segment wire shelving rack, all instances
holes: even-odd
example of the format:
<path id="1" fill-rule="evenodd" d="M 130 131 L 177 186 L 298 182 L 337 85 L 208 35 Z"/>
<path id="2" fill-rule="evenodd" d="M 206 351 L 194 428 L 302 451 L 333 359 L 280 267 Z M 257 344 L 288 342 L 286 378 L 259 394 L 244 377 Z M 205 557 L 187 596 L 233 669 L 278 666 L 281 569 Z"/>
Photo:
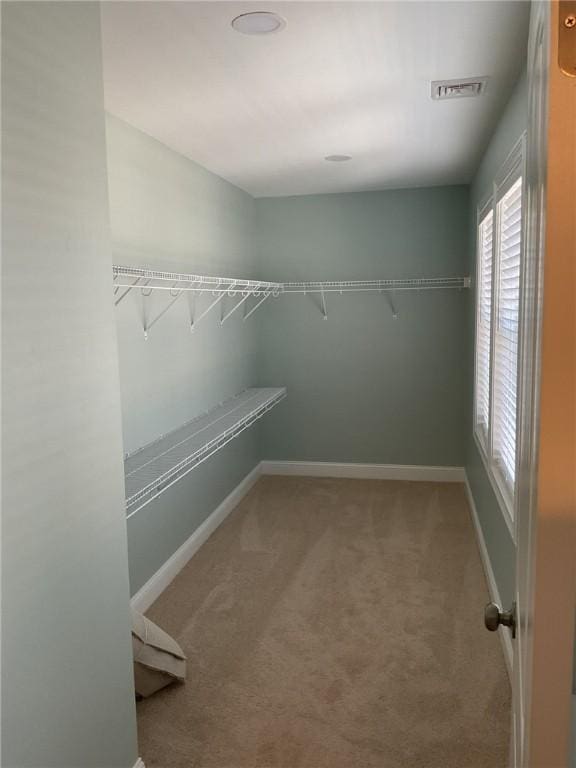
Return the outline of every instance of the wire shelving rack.
<path id="1" fill-rule="evenodd" d="M 250 388 L 143 447 L 127 455 L 124 462 L 126 505 L 128 518 L 162 493 L 250 426 L 286 397 L 286 388 Z"/>
<path id="2" fill-rule="evenodd" d="M 423 290 L 453 288 L 461 289 L 470 287 L 470 277 L 439 277 L 434 278 L 385 279 L 381 280 L 347 281 L 326 281 L 288 282 L 282 283 L 281 293 L 346 292 L 377 292 L 390 291 Z"/>
<path id="3" fill-rule="evenodd" d="M 219 277 L 161 271 L 114 265 L 113 270 L 115 304 L 119 305 L 132 290 L 139 290 L 145 303 L 154 291 L 167 291 L 169 295 L 168 303 L 151 319 L 146 308 L 143 314 L 144 337 L 148 339 L 148 334 L 153 325 L 171 308 L 182 295 L 189 294 L 190 327 L 192 331 L 207 314 L 217 307 L 221 307 L 220 323 L 224 324 L 239 308 L 244 307 L 243 319 L 247 320 L 269 297 L 292 294 L 316 294 L 320 296 L 322 317 L 327 318 L 326 293 L 385 293 L 394 318 L 399 317 L 394 297 L 397 292 L 449 289 L 467 289 L 471 287 L 471 277 L 430 277 L 394 279 L 288 282 L 261 281 L 229 277 Z M 211 299 L 206 307 L 198 314 L 196 308 L 196 297 L 204 294 L 210 295 Z M 226 309 L 226 297 L 237 297 L 236 301 L 231 308 Z"/>

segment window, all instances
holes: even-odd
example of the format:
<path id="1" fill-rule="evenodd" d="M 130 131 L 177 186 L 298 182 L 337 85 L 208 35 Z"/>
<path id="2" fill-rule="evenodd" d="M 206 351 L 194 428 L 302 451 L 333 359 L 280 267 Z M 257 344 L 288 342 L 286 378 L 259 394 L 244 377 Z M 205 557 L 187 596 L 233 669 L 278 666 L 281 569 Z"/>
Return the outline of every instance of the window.
<path id="1" fill-rule="evenodd" d="M 498 238 L 496 308 L 496 322 L 494 334 L 493 454 L 496 462 L 510 491 L 514 491 L 516 463 L 516 428 L 519 318 L 522 192 L 522 179 L 519 178 L 498 204 Z"/>
<path id="2" fill-rule="evenodd" d="M 510 522 L 513 516 L 516 476 L 517 453 L 518 361 L 520 313 L 520 294 L 523 240 L 522 231 L 523 180 L 521 174 L 521 145 L 511 156 L 499 180 L 495 183 L 492 198 L 479 212 L 477 238 L 477 287 L 474 410 L 475 435 L 489 475 Z"/>
<path id="3" fill-rule="evenodd" d="M 493 213 L 491 209 L 484 217 L 479 226 L 478 273 L 478 315 L 476 345 L 476 421 L 477 427 L 481 433 L 482 440 L 485 446 L 488 437 L 490 410 L 490 363 L 492 295 L 493 230 Z"/>

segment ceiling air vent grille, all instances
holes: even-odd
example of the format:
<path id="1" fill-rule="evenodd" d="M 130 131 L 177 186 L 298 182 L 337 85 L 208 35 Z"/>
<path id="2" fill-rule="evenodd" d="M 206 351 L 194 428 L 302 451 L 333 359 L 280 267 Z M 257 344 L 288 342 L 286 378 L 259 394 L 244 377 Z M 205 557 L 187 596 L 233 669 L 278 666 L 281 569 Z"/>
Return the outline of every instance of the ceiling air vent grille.
<path id="1" fill-rule="evenodd" d="M 431 95 L 434 100 L 445 100 L 458 98 L 473 97 L 481 95 L 484 91 L 486 87 L 487 78 L 481 77 L 479 78 L 470 78 L 439 81 L 433 81 L 431 85 Z"/>

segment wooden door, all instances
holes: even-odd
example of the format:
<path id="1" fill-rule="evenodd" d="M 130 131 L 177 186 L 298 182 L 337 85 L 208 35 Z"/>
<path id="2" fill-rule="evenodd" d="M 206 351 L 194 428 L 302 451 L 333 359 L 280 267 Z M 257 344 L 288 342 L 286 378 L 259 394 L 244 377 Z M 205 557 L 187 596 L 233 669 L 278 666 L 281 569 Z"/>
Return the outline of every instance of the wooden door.
<path id="1" fill-rule="evenodd" d="M 520 348 L 519 459 L 519 487 L 517 517 L 517 594 L 518 630 L 515 644 L 512 761 L 513 768 L 566 768 L 569 764 L 572 676 L 576 597 L 576 147 L 576 25 L 569 17 L 576 14 L 575 2 L 535 2 L 532 11 L 528 60 L 529 102 L 526 175 L 527 195 L 525 260 Z M 574 70 L 569 74 L 562 71 L 558 58 L 559 32 L 573 34 Z"/>

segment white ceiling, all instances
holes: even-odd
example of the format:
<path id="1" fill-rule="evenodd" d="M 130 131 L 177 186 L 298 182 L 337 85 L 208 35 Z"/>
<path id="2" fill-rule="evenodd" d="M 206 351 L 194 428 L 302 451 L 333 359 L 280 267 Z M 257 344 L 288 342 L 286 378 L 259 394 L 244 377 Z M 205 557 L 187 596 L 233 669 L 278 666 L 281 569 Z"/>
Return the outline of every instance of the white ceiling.
<path id="1" fill-rule="evenodd" d="M 518 1 L 405 2 L 106 2 L 102 4 L 105 89 L 107 110 L 257 197 L 468 183 L 498 115 L 524 63 L 529 3 Z M 272 10 L 282 15 L 288 24 L 280 33 L 257 37 L 239 34 L 229 26 L 233 16 L 252 10 Z M 489 76 L 485 96 L 435 102 L 430 97 L 431 80 Z M 329 154 L 352 154 L 351 162 L 330 164 L 322 159 Z"/>

